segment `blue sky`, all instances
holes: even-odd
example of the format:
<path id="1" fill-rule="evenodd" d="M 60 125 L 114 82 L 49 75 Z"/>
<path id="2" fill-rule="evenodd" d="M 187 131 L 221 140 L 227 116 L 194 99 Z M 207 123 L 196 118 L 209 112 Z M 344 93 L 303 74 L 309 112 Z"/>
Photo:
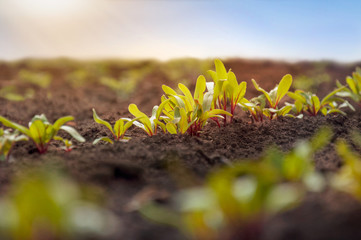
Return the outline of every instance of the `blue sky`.
<path id="1" fill-rule="evenodd" d="M 0 0 L 0 59 L 12 60 L 27 57 L 53 57 L 64 56 L 80 58 L 104 58 L 108 57 L 129 58 L 157 58 L 162 60 L 181 57 L 229 57 L 262 58 L 290 60 L 314 60 L 327 59 L 345 62 L 361 60 L 361 30 L 360 17 L 361 1 L 339 1 L 241 0 L 237 1 L 199 0 L 187 1 L 179 0 L 31 0 Z"/>

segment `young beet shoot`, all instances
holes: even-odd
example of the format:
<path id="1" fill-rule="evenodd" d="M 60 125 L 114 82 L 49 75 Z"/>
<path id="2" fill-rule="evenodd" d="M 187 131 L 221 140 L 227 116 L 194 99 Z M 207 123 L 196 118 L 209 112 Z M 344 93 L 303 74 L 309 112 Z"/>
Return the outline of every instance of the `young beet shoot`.
<path id="1" fill-rule="evenodd" d="M 289 97 L 295 100 L 294 104 L 289 104 L 289 106 L 292 106 L 296 114 L 303 116 L 304 112 L 311 116 L 316 116 L 320 111 L 324 115 L 335 113 L 346 115 L 347 114 L 340 109 L 348 106 L 352 110 L 354 110 L 353 106 L 346 100 L 336 96 L 339 92 L 345 89 L 345 87 L 341 87 L 336 89 L 320 100 L 318 96 L 310 92 L 305 92 L 301 90 L 297 90 L 293 93 L 292 91 L 287 93 Z"/>
<path id="2" fill-rule="evenodd" d="M 342 91 L 337 92 L 336 96 L 337 95 L 343 97 L 348 97 L 355 101 L 361 108 L 361 68 L 357 67 L 355 72 L 352 73 L 352 76 L 348 76 L 346 79 L 347 87 L 343 88 Z M 339 87 L 343 87 L 343 85 L 341 83 L 337 82 L 337 86 Z"/>
<path id="3" fill-rule="evenodd" d="M 163 113 L 167 116 L 162 119 L 166 122 L 166 128 L 169 133 L 174 134 L 180 133 L 183 134 L 187 132 L 193 136 L 198 136 L 202 129 L 206 124 L 209 119 L 213 119 L 223 118 L 223 116 L 233 116 L 228 112 L 221 109 L 212 109 L 212 93 L 210 92 L 204 93 L 206 88 L 206 81 L 204 76 L 200 76 L 197 80 L 195 91 L 193 96 L 188 88 L 182 84 L 177 85 L 183 94 L 177 94 L 174 90 L 167 86 L 163 85 L 163 90 L 169 99 L 163 98 L 163 101 L 169 101 L 169 104 L 165 105 Z"/>
<path id="4" fill-rule="evenodd" d="M 128 108 L 129 112 L 134 116 L 135 116 L 137 121 L 134 121 L 134 125 L 140 128 L 146 132 L 149 136 L 152 136 L 157 134 L 158 126 L 165 132 L 166 132 L 166 128 L 165 124 L 161 121 L 161 114 L 163 110 L 163 109 L 168 102 L 168 100 L 164 100 L 159 106 L 154 106 L 152 110 L 152 114 L 149 118 L 145 113 L 141 112 L 135 104 L 130 104 Z"/>
<path id="5" fill-rule="evenodd" d="M 33 117 L 33 118 L 29 123 L 29 129 L 23 126 L 16 123 L 11 122 L 11 121 L 4 117 L 0 116 L 0 121 L 3 125 L 17 130 L 32 140 L 41 154 L 47 152 L 49 145 L 52 140 L 63 141 L 63 138 L 57 135 L 59 130 L 63 130 L 69 134 L 75 139 L 80 142 L 85 142 L 85 139 L 73 128 L 64 124 L 68 123 L 67 122 L 75 120 L 73 116 L 68 116 L 60 118 L 53 124 L 50 123 L 44 114 L 40 114 L 42 115 L 37 115 Z"/>
<path id="6" fill-rule="evenodd" d="M 291 110 L 293 106 L 285 106 L 279 109 L 279 104 L 282 99 L 288 92 L 291 86 L 292 82 L 292 77 L 289 73 L 283 77 L 278 85 L 273 89 L 269 92 L 266 91 L 258 85 L 256 81 L 252 78 L 252 82 L 257 91 L 261 92 L 263 94 L 250 100 L 245 99 L 241 99 L 238 105 L 242 107 L 246 111 L 250 113 L 253 121 L 263 121 L 263 115 L 271 120 L 276 118 L 280 116 L 290 116 L 288 114 Z"/>
<path id="7" fill-rule="evenodd" d="M 94 108 L 92 109 L 93 113 L 93 117 L 94 121 L 105 126 L 109 129 L 112 134 L 114 140 L 117 141 L 127 141 L 131 138 L 125 136 L 125 132 L 132 126 L 133 122 L 140 118 L 136 118 L 132 120 L 127 118 L 121 118 L 115 122 L 114 127 L 112 127 L 110 123 L 100 118 L 97 114 Z M 96 139 L 93 142 L 94 145 L 100 142 L 101 141 L 109 142 L 109 143 L 113 144 L 113 140 L 112 140 L 108 137 L 104 136 Z"/>

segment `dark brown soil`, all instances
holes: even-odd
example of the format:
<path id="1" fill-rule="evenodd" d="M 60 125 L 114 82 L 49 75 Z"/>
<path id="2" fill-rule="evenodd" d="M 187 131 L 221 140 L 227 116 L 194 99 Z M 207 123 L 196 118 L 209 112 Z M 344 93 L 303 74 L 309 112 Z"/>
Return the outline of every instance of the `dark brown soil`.
<path id="1" fill-rule="evenodd" d="M 113 123 L 120 117 L 128 116 L 127 107 L 129 103 L 134 102 L 140 105 L 140 109 L 149 112 L 154 104 L 158 104 L 161 94 L 161 84 L 175 85 L 159 71 L 154 71 L 147 75 L 130 99 L 122 100 L 105 87 L 93 83 L 74 89 L 65 84 L 63 80 L 64 70 L 47 69 L 55 78 L 50 88 L 51 98 L 42 90 L 38 91 L 36 98 L 22 102 L 11 102 L 0 98 L 0 115 L 24 125 L 36 114 L 45 113 L 51 122 L 64 115 L 73 115 L 76 119 L 76 128 L 88 141 L 82 144 L 76 144 L 76 148 L 70 153 L 61 152 L 57 143 L 52 144 L 47 154 L 39 155 L 31 142 L 18 143 L 13 152 L 14 162 L 0 162 L 0 193 L 5 193 L 14 174 L 21 174 L 24 168 L 32 166 L 44 166 L 61 169 L 78 181 L 97 185 L 105 190 L 108 196 L 108 206 L 119 217 L 120 225 L 119 234 L 115 239 L 151 239 L 164 240 L 186 239 L 175 229 L 144 220 L 136 211 L 129 211 L 129 203 L 134 196 L 141 191 L 150 191 L 149 198 L 163 202 L 167 202 L 175 191 L 181 188 L 201 184 L 209 173 L 223 166 L 247 159 L 255 159 L 261 155 L 263 151 L 272 145 L 276 145 L 284 151 L 290 150 L 298 140 L 310 138 L 319 127 L 326 125 L 333 129 L 334 135 L 330 144 L 315 156 L 315 165 L 317 170 L 324 172 L 336 171 L 342 164 L 333 147 L 336 138 L 348 138 L 348 133 L 355 129 L 361 132 L 361 110 L 346 116 L 339 115 L 308 117 L 302 119 L 284 118 L 270 122 L 251 124 L 244 114 L 239 114 L 234 123 L 220 129 L 213 123 L 209 123 L 199 137 L 179 136 L 161 133 L 150 138 L 139 129 L 131 128 L 127 134 L 133 138 L 127 143 L 120 142 L 113 145 L 106 144 L 92 145 L 92 141 L 99 136 L 109 135 L 105 127 L 93 122 L 91 108 L 96 108 L 99 116 Z M 263 239 L 315 239 L 349 239 L 361 239 L 361 205 L 356 201 L 347 195 L 329 190 L 323 193 L 309 194 L 304 202 L 298 207 L 267 220 L 263 235 Z M 233 70 L 240 81 L 244 80 L 250 83 L 250 79 L 255 78 L 266 90 L 271 88 L 288 72 L 295 76 L 312 71 L 313 63 L 299 63 L 295 64 L 267 61 L 249 61 L 234 59 L 225 62 L 226 67 Z M 355 65 L 346 66 L 328 62 L 324 70 L 331 76 L 331 83 L 326 83 L 319 91 L 321 95 L 332 89 L 336 78 L 342 80 L 354 70 Z M 0 67 L 3 82 L 14 77 L 20 67 L 9 66 L 4 63 Z M 257 94 L 250 84 L 247 97 Z"/>

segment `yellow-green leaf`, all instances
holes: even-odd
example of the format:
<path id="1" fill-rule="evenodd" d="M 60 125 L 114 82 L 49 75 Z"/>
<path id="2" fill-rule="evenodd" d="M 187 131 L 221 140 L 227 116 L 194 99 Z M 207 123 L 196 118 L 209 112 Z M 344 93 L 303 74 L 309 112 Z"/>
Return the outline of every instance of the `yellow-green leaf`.
<path id="1" fill-rule="evenodd" d="M 114 132 L 111 125 L 110 124 L 110 123 L 100 118 L 97 114 L 94 108 L 92 109 L 93 111 L 93 117 L 94 121 L 105 126 L 110 130 L 113 135 L 114 133 Z"/>
<path id="2" fill-rule="evenodd" d="M 279 84 L 277 90 L 277 96 L 275 105 L 277 105 L 280 100 L 286 95 L 290 88 L 292 84 L 292 76 L 290 74 L 286 74 L 282 79 Z"/>
<path id="3" fill-rule="evenodd" d="M 181 90 L 184 95 L 187 102 L 188 102 L 187 105 L 194 106 L 194 100 L 192 95 L 188 88 L 183 84 L 181 83 L 179 83 L 178 86 L 180 90 Z"/>
<path id="4" fill-rule="evenodd" d="M 315 95 L 314 94 L 311 98 L 311 103 L 313 108 L 314 108 L 316 114 L 320 109 L 320 103 L 319 98 Z"/>
<path id="5" fill-rule="evenodd" d="M 61 118 L 59 118 L 53 125 L 53 129 L 54 127 L 55 131 L 58 131 L 59 130 L 61 126 L 70 121 L 74 120 L 74 117 L 70 116 L 66 116 Z"/>
<path id="6" fill-rule="evenodd" d="M 31 124 L 29 129 L 31 134 L 31 138 L 33 139 L 35 143 L 40 144 L 44 144 L 45 142 L 45 127 L 44 123 L 40 120 L 36 120 Z"/>
<path id="7" fill-rule="evenodd" d="M 177 93 L 171 88 L 165 85 L 162 85 L 162 88 L 164 92 L 167 96 L 173 95 L 177 95 Z"/>
<path id="8" fill-rule="evenodd" d="M 101 137 L 97 139 L 96 138 L 93 142 L 93 146 L 94 145 L 100 142 L 101 141 L 109 142 L 109 143 L 113 144 L 113 142 L 110 138 L 106 137 Z"/>
<path id="9" fill-rule="evenodd" d="M 238 82 L 235 74 L 231 71 L 229 71 L 228 74 L 227 82 L 231 85 L 234 90 L 238 85 Z"/>
<path id="10" fill-rule="evenodd" d="M 75 139 L 80 142 L 85 142 L 85 139 L 72 127 L 64 125 L 59 128 L 65 131 L 69 134 Z"/>
<path id="11" fill-rule="evenodd" d="M 171 134 L 177 134 L 177 128 L 175 124 L 170 122 L 169 121 L 166 125 L 166 127 L 167 131 Z"/>
<path id="12" fill-rule="evenodd" d="M 219 80 L 226 80 L 228 75 L 225 67 L 221 60 L 217 59 L 215 59 L 215 63 L 216 71 L 218 79 Z"/>
<path id="13" fill-rule="evenodd" d="M 120 119 L 119 120 L 118 119 L 114 125 L 114 132 L 117 139 L 121 137 L 123 135 L 124 131 L 124 120 Z"/>
<path id="14" fill-rule="evenodd" d="M 31 133 L 30 132 L 28 128 L 27 130 L 27 128 L 23 126 L 12 122 L 6 118 L 1 116 L 0 117 L 0 121 L 4 126 L 19 130 L 22 133 L 30 137 L 31 137 Z"/>
<path id="15" fill-rule="evenodd" d="M 204 93 L 206 89 L 206 80 L 204 76 L 202 75 L 200 75 L 197 80 L 196 87 L 194 93 L 194 100 L 198 100 L 198 101 L 201 105 L 203 102 Z"/>
<path id="16" fill-rule="evenodd" d="M 144 129 L 149 135 L 153 135 L 153 131 L 151 122 L 147 115 L 140 111 L 136 105 L 134 104 L 130 104 L 128 108 L 129 112 L 134 116 L 140 119 L 138 120 L 144 125 Z"/>
<path id="17" fill-rule="evenodd" d="M 271 98 L 270 97 L 269 93 L 264 90 L 263 88 L 259 87 L 258 83 L 253 79 L 252 78 L 252 82 L 257 91 L 259 91 L 263 93 L 267 99 L 270 105 L 273 106 L 274 104 Z"/>

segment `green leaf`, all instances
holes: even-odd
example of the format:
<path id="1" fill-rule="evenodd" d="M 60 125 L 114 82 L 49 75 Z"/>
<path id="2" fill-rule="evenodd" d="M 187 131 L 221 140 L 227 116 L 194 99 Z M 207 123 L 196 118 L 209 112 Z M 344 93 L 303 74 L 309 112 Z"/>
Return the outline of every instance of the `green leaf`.
<path id="1" fill-rule="evenodd" d="M 339 92 L 345 88 L 346 87 L 341 87 L 337 89 L 336 89 L 323 98 L 320 104 L 323 106 L 323 105 L 327 104 L 331 101 L 330 98 L 336 94 L 338 92 Z"/>
<path id="2" fill-rule="evenodd" d="M 242 82 L 236 87 L 235 92 L 235 98 L 234 103 L 239 103 L 245 95 L 247 87 L 247 83 L 246 82 Z"/>
<path id="3" fill-rule="evenodd" d="M 6 118 L 1 116 L 0 117 L 0 121 L 4 126 L 19 130 L 22 133 L 30 137 L 31 137 L 31 133 L 30 132 L 27 128 L 23 126 L 12 122 Z"/>
<path id="4" fill-rule="evenodd" d="M 177 128 L 175 124 L 170 122 L 169 121 L 166 125 L 166 127 L 167 131 L 171 134 L 177 134 Z"/>
<path id="5" fill-rule="evenodd" d="M 271 106 L 271 108 L 274 104 L 271 98 L 270 97 L 269 93 L 264 90 L 263 88 L 259 87 L 258 83 L 253 79 L 252 78 L 252 82 L 257 91 L 258 91 L 262 92 L 268 101 Z"/>
<path id="6" fill-rule="evenodd" d="M 198 100 L 198 101 L 201 105 L 203 102 L 204 93 L 206 89 L 206 80 L 204 76 L 202 75 L 200 75 L 197 80 L 196 87 L 194 93 L 194 100 Z"/>
<path id="7" fill-rule="evenodd" d="M 346 80 L 347 83 L 352 92 L 357 94 L 358 93 L 355 82 L 354 81 L 351 77 L 347 77 Z"/>
<path id="8" fill-rule="evenodd" d="M 319 98 L 315 95 L 314 94 L 311 98 L 311 102 L 312 106 L 315 111 L 314 113 L 317 114 L 317 113 L 320 109 L 320 103 Z"/>
<path id="9" fill-rule="evenodd" d="M 193 97 L 190 91 L 189 90 L 184 84 L 181 83 L 179 84 L 178 85 L 179 88 L 185 96 L 186 101 L 187 101 L 190 106 L 194 106 L 195 105 Z"/>
<path id="10" fill-rule="evenodd" d="M 59 128 L 65 131 L 69 134 L 75 139 L 80 142 L 85 142 L 85 139 L 73 128 L 69 126 L 62 126 Z"/>
<path id="11" fill-rule="evenodd" d="M 165 85 L 162 85 L 162 88 L 164 92 L 167 96 L 173 95 L 177 95 L 177 93 L 171 88 Z"/>
<path id="12" fill-rule="evenodd" d="M 73 121 L 74 119 L 74 117 L 70 116 L 66 116 L 64 117 L 63 117 L 59 119 L 53 124 L 53 129 L 54 127 L 55 131 L 58 131 L 59 130 L 61 126 L 70 121 Z M 93 111 L 95 111 L 94 108 Z"/>
<path id="13" fill-rule="evenodd" d="M 216 108 L 217 104 L 217 102 L 218 98 L 222 98 L 223 92 L 223 85 L 225 81 L 226 80 L 220 80 L 215 84 L 214 88 L 213 97 L 212 104 L 213 102 L 213 108 Z M 219 107 L 221 107 L 220 105 Z"/>
<path id="14" fill-rule="evenodd" d="M 217 73 L 215 71 L 209 70 L 207 72 L 212 78 L 215 84 L 218 80 Z"/>
<path id="15" fill-rule="evenodd" d="M 238 82 L 235 74 L 230 70 L 228 73 L 227 80 L 227 81 L 231 86 L 234 90 L 238 85 Z"/>
<path id="16" fill-rule="evenodd" d="M 184 108 L 180 108 L 182 109 L 179 109 L 179 112 L 181 117 L 179 122 L 178 123 L 178 124 L 180 128 L 180 131 L 183 135 L 186 132 L 189 127 L 188 123 L 187 116 L 186 112 Z"/>
<path id="17" fill-rule="evenodd" d="M 282 98 L 286 95 L 290 88 L 292 84 L 292 76 L 290 74 L 286 74 L 281 80 L 278 86 L 277 90 L 277 94 L 276 101 L 275 105 L 277 105 Z"/>
<path id="18" fill-rule="evenodd" d="M 35 115 L 30 122 L 31 123 L 37 120 L 43 121 L 42 122 L 46 125 L 50 125 L 50 123 L 44 114 L 40 114 L 42 115 Z"/>
<path id="19" fill-rule="evenodd" d="M 159 119 L 161 114 L 166 105 L 170 102 L 170 99 L 169 99 L 162 101 L 162 102 L 159 106 L 157 110 L 156 117 L 155 117 L 158 121 Z"/>
<path id="20" fill-rule="evenodd" d="M 209 115 L 223 115 L 232 116 L 232 114 L 224 110 L 218 109 L 214 109 L 208 112 Z"/>
<path id="21" fill-rule="evenodd" d="M 31 138 L 33 139 L 35 143 L 40 144 L 45 144 L 46 142 L 46 131 L 44 123 L 40 120 L 36 120 L 32 122 L 29 129 L 31 134 Z"/>
<path id="22" fill-rule="evenodd" d="M 185 101 L 183 100 L 182 96 L 180 96 L 174 95 L 173 97 L 175 98 L 176 102 L 177 105 L 181 108 L 188 108 L 186 109 L 191 110 L 192 108 L 191 106 L 187 106 Z"/>
<path id="23" fill-rule="evenodd" d="M 307 102 L 306 101 L 305 97 L 303 95 L 291 92 L 288 92 L 287 95 L 291 98 L 297 101 L 297 100 L 303 103 Z"/>
<path id="24" fill-rule="evenodd" d="M 292 110 L 292 106 L 288 105 L 289 106 L 285 106 L 278 110 L 277 115 L 281 116 L 285 116 L 287 114 Z"/>
<path id="25" fill-rule="evenodd" d="M 109 142 L 109 143 L 113 144 L 113 141 L 108 137 L 102 137 L 95 139 L 92 144 L 95 145 L 101 141 Z"/>
<path id="26" fill-rule="evenodd" d="M 101 119 L 97 114 L 94 108 L 92 109 L 93 111 L 93 117 L 94 121 L 105 126 L 110 130 L 113 135 L 114 133 L 113 129 L 109 122 L 106 121 Z"/>
<path id="27" fill-rule="evenodd" d="M 156 125 L 157 123 L 157 127 L 158 125 L 165 133 L 166 131 L 166 125 L 162 122 L 156 119 L 154 121 Z"/>
<path id="28" fill-rule="evenodd" d="M 150 120 L 147 115 L 140 111 L 136 105 L 134 104 L 130 104 L 128 108 L 129 112 L 134 116 L 138 118 L 139 118 L 139 120 L 144 126 L 144 128 L 143 128 L 150 136 L 153 135 L 154 131 L 152 128 L 152 124 Z"/>
<path id="29" fill-rule="evenodd" d="M 330 114 L 335 113 L 340 114 L 346 116 L 347 114 L 341 110 L 339 109 L 329 109 L 331 110 L 327 111 L 327 114 Z"/>
<path id="30" fill-rule="evenodd" d="M 218 79 L 219 80 L 227 80 L 227 77 L 228 75 L 225 67 L 221 60 L 217 59 L 215 59 L 215 63 L 216 71 Z"/>
<path id="31" fill-rule="evenodd" d="M 118 119 L 114 125 L 114 132 L 117 139 L 121 137 L 124 133 L 124 120 L 120 119 L 119 120 Z"/>

